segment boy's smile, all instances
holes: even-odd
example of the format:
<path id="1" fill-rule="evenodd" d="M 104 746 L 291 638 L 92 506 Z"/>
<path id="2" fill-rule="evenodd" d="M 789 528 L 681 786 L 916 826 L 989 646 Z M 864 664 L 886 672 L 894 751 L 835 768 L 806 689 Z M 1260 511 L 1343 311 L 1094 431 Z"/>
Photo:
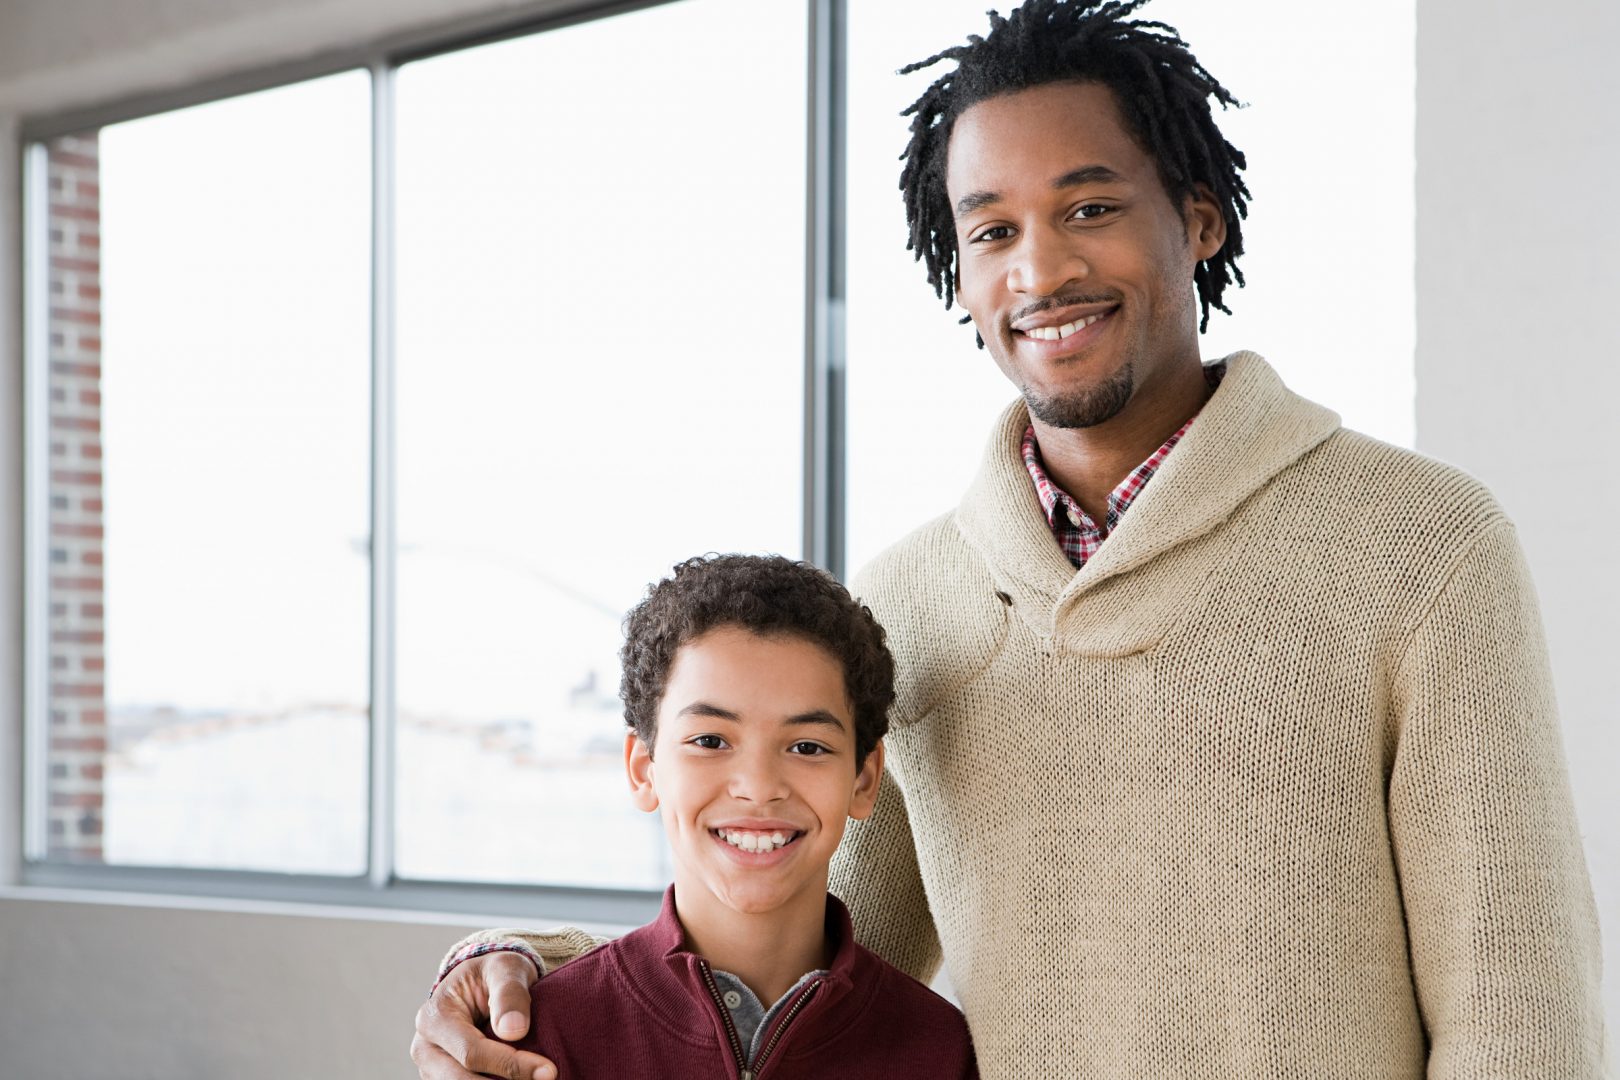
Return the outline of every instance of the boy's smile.
<path id="1" fill-rule="evenodd" d="M 881 750 L 874 751 L 857 770 L 854 716 L 839 661 L 819 645 L 790 634 L 763 636 L 735 627 L 718 627 L 683 645 L 677 653 L 659 707 L 656 741 L 651 753 L 634 735 L 627 737 L 626 764 L 637 803 L 645 810 L 659 809 L 674 853 L 677 906 L 689 930 L 709 920 L 778 913 L 811 917 L 819 928 L 829 861 L 841 839 L 847 818 L 870 814 L 881 772 Z"/>

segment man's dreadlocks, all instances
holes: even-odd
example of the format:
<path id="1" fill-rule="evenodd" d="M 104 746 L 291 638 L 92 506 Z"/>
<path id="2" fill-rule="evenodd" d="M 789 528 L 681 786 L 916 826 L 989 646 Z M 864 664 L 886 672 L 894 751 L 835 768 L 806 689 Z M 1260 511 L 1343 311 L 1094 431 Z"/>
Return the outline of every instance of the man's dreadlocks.
<path id="1" fill-rule="evenodd" d="M 1210 307 L 1231 313 L 1221 299 L 1227 284 L 1244 282 L 1236 261 L 1243 253 L 1241 221 L 1246 215 L 1249 192 L 1241 176 L 1246 156 L 1225 140 L 1211 116 L 1210 97 L 1225 107 L 1239 103 L 1199 62 L 1173 27 L 1161 22 L 1127 19 L 1145 0 L 1027 0 L 1007 18 L 990 11 L 991 32 L 902 68 L 901 75 L 924 69 L 944 60 L 956 61 L 956 69 L 939 77 L 902 115 L 912 116 L 901 179 L 910 230 L 908 246 L 927 267 L 929 283 L 951 308 L 958 279 L 958 243 L 945 183 L 947 148 L 955 120 L 971 106 L 991 97 L 1060 81 L 1094 82 L 1111 88 L 1129 132 L 1155 160 L 1162 185 L 1178 209 L 1203 184 L 1213 193 L 1225 219 L 1227 234 L 1222 249 L 1196 267 L 1195 281 L 1202 308 L 1200 330 L 1207 328 Z"/>

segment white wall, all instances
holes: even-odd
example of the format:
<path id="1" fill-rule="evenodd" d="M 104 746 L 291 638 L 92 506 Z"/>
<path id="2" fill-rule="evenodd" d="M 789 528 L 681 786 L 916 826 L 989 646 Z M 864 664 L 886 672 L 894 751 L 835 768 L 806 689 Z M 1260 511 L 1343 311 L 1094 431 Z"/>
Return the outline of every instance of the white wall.
<path id="1" fill-rule="evenodd" d="M 1603 196 L 1620 166 L 1620 73 L 1605 47 L 1620 29 L 1620 9 L 1609 0 L 1562 0 L 1537 7 L 1458 0 L 1418 0 L 1417 433 L 1421 449 L 1461 464 L 1490 483 L 1517 519 L 1540 586 L 1564 712 L 1571 765 L 1601 909 L 1609 931 L 1608 968 L 1620 968 L 1620 846 L 1607 833 L 1619 814 L 1607 779 L 1617 757 L 1612 729 L 1620 574 L 1612 535 L 1620 526 L 1609 446 L 1601 445 L 1620 386 L 1620 329 L 1608 315 L 1620 276 L 1612 260 L 1620 227 Z M 461 927 L 420 920 L 79 902 L 0 895 L 0 1072 L 34 1078 L 412 1076 L 404 1051 L 425 975 Z M 20 380 L 17 337 L 14 114 L 54 112 L 386 37 L 423 24 L 516 7 L 507 0 L 30 0 L 0 10 L 0 686 L 0 883 L 15 867 L 17 679 L 20 673 Z M 1342 323 L 1322 331 L 1362 335 L 1374 349 L 1380 281 L 1341 283 L 1353 292 Z M 1355 234 L 1355 215 L 1379 213 L 1376 205 L 1326 209 L 1323 242 Z M 1611 973 L 1608 1015 L 1620 1027 L 1620 999 Z M 1378 168 L 1350 152 L 1334 168 Z"/>
<path id="2" fill-rule="evenodd" d="M 0 892 L 0 1076 L 33 1080 L 187 1080 L 209 1078 L 404 1080 L 418 1075 L 408 1056 L 413 1019 L 445 947 L 473 927 L 449 922 L 357 916 L 337 910 L 274 908 L 252 911 L 150 905 L 118 897 L 77 902 L 49 894 L 24 900 Z"/>
<path id="3" fill-rule="evenodd" d="M 1620 697 L 1620 489 L 1616 415 L 1620 397 L 1620 219 L 1613 211 L 1615 176 L 1620 173 L 1620 72 L 1611 47 L 1620 31 L 1620 7 L 1611 0 L 1567 0 L 1541 5 L 1450 0 L 1419 0 L 1417 66 L 1417 442 L 1419 450 L 1461 465 L 1489 484 L 1517 523 L 1540 593 L 1556 678 L 1573 785 L 1606 939 L 1607 1009 L 1612 1034 L 1620 1034 L 1620 805 L 1613 774 L 1620 763 L 1620 731 L 1614 722 Z M 1355 308 L 1376 311 L 1378 282 L 1359 282 L 1347 324 L 1362 323 Z"/>

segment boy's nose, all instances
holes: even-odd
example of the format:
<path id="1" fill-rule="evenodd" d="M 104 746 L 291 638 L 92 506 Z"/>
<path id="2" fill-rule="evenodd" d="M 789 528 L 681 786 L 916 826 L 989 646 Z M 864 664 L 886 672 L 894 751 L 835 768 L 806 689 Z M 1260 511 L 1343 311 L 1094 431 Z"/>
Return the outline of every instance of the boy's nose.
<path id="1" fill-rule="evenodd" d="M 783 772 L 772 755 L 770 759 L 740 755 L 736 766 L 732 773 L 730 783 L 730 792 L 734 798 L 757 803 L 773 802 L 785 798 L 789 790 Z"/>

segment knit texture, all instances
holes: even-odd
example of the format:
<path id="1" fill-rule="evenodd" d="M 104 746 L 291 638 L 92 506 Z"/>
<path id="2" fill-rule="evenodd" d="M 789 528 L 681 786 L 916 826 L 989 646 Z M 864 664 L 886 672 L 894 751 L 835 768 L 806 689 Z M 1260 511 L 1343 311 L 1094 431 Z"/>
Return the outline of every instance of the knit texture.
<path id="1" fill-rule="evenodd" d="M 1097 554 L 1077 573 L 1052 539 L 1018 449 L 1028 418 L 1021 402 L 1006 410 L 963 504 L 880 555 L 855 584 L 889 632 L 901 682 L 887 747 L 892 780 L 871 820 L 853 824 L 834 867 L 832 890 L 849 901 L 862 942 L 919 979 L 931 978 L 943 947 L 986 1077 L 1323 1078 L 1589 1078 L 1604 1075 L 1596 916 L 1574 819 L 1534 592 L 1511 525 L 1484 487 L 1455 469 L 1340 428 L 1337 416 L 1292 394 L 1258 355 L 1236 353 L 1218 391 Z"/>

